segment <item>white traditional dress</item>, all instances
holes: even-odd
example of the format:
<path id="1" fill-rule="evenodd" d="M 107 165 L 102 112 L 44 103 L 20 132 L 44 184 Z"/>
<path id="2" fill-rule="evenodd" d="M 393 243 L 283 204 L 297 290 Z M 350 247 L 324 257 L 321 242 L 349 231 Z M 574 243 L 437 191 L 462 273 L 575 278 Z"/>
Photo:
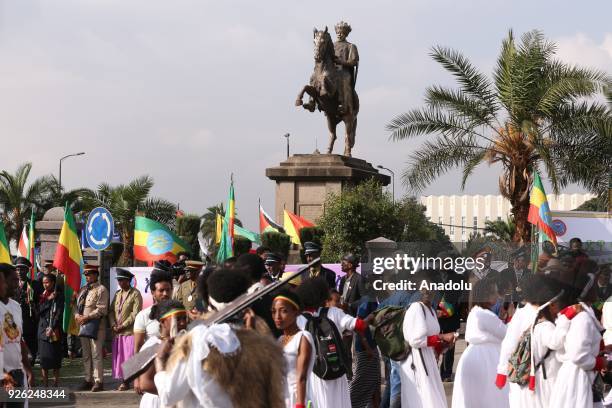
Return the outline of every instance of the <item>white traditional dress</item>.
<path id="1" fill-rule="evenodd" d="M 309 379 L 311 385 L 312 395 L 313 407 L 318 408 L 351 408 L 351 402 L 348 381 L 346 375 L 334 380 L 323 380 L 312 372 Z M 345 331 L 350 331 L 354 330 L 357 319 L 345 313 L 340 309 L 335 307 L 329 307 L 327 316 L 336 326 L 341 335 Z M 297 323 L 299 328 L 303 331 L 306 327 L 307 319 L 302 316 L 298 316 Z M 318 316 L 322 308 L 320 308 L 312 315 Z"/>
<path id="2" fill-rule="evenodd" d="M 549 404 L 552 396 L 552 392 L 561 363 L 557 360 L 557 352 L 563 349 L 563 343 L 569 324 L 569 320 L 564 316 L 557 319 L 557 326 L 549 321 L 543 321 L 537 324 L 534 328 L 532 338 L 531 349 L 535 364 L 539 366 L 535 373 L 536 382 L 534 392 L 526 393 L 524 401 L 526 408 L 544 408 L 553 407 Z"/>
<path id="3" fill-rule="evenodd" d="M 549 406 L 556 408 L 593 407 L 593 400 L 592 385 L 596 374 L 594 370 L 596 359 L 600 349 L 601 333 L 602 327 L 597 320 L 592 309 L 583 303 L 583 310 L 570 321 L 569 328 L 564 343 L 564 350 L 556 354 L 562 364 L 557 375 L 557 379 L 552 392 L 552 396 Z"/>
<path id="4" fill-rule="evenodd" d="M 452 396 L 452 408 L 489 408 L 493 405 L 497 408 L 508 408 L 508 388 L 498 390 L 493 380 L 495 376 L 500 353 L 501 343 L 506 333 L 506 326 L 496 314 L 489 310 L 475 305 L 469 313 L 466 324 L 465 339 L 469 344 L 462 354 L 457 367 Z"/>
<path id="5" fill-rule="evenodd" d="M 287 386 L 285 402 L 287 408 L 294 408 L 297 400 L 297 361 L 302 338 L 306 338 L 311 346 L 311 356 L 308 369 L 309 377 L 312 373 L 315 357 L 314 343 L 311 334 L 304 330 L 300 330 L 283 348 L 285 359 L 287 366 Z M 305 403 L 308 407 L 308 401 L 312 399 L 311 393 L 312 395 L 310 380 L 307 381 Z"/>
<path id="6" fill-rule="evenodd" d="M 508 365 L 511 357 L 516 349 L 523 334 L 534 324 L 537 313 L 537 306 L 527 303 L 516 311 L 507 327 L 506 335 L 502 341 L 497 369 L 497 373 L 506 376 L 508 373 Z M 509 383 L 509 406 L 512 408 L 521 408 L 525 407 L 526 401 L 531 399 L 530 395 L 531 391 L 526 386 L 522 387 L 515 383 Z M 490 380 L 495 382 L 495 377 Z"/>
<path id="7" fill-rule="evenodd" d="M 445 393 L 433 349 L 427 346 L 427 337 L 440 334 L 440 329 L 437 318 L 432 309 L 419 302 L 413 302 L 405 313 L 403 324 L 403 336 L 412 348 L 411 354 L 401 364 L 401 408 L 447 408 Z"/>
<path id="8" fill-rule="evenodd" d="M 234 407 L 228 395 L 219 385 L 202 367 L 203 360 L 208 356 L 211 345 L 223 354 L 235 353 L 239 348 L 241 343 L 228 324 L 220 324 L 207 327 L 203 325 L 194 327 L 190 332 L 192 339 L 192 345 L 190 355 L 186 360 L 182 360 L 170 371 L 162 371 L 155 374 L 154 380 L 162 406 L 171 406 L 180 403 L 182 407 L 220 408 L 230 408 Z"/>

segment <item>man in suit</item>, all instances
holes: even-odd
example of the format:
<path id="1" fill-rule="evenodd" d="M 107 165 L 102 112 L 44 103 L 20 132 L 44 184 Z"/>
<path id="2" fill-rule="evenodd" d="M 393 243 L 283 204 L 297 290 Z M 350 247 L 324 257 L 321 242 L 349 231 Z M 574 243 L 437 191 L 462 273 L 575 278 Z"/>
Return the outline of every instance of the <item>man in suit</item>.
<path id="1" fill-rule="evenodd" d="M 331 270 L 322 266 L 321 263 L 317 263 L 317 264 L 311 267 L 309 273 L 309 278 L 319 277 L 323 277 L 328 284 L 330 289 L 336 289 L 336 274 Z M 321 252 L 321 247 L 317 244 L 313 242 L 304 242 L 304 251 L 307 263 L 309 263 L 320 256 Z"/>
<path id="2" fill-rule="evenodd" d="M 37 330 L 38 332 L 39 310 L 39 300 L 44 290 L 41 282 L 30 278 L 32 263 L 27 259 L 23 257 L 17 257 L 15 261 L 15 266 L 18 276 L 18 287 L 14 299 L 20 303 L 22 311 L 23 327 L 23 338 L 27 345 L 31 353 L 32 357 L 31 364 L 33 365 L 37 355 L 38 343 Z"/>
<path id="3" fill-rule="evenodd" d="M 527 268 L 528 264 L 527 257 L 527 252 L 523 246 L 513 253 L 512 266 L 505 269 L 501 272 L 501 278 L 506 284 L 505 286 L 510 288 L 513 302 L 520 302 L 522 295 L 521 281 L 522 283 L 527 276 L 531 275 L 531 270 Z"/>
<path id="4" fill-rule="evenodd" d="M 339 287 L 341 295 L 341 305 L 349 314 L 355 317 L 362 298 L 365 294 L 365 279 L 355 270 L 359 265 L 359 258 L 353 254 L 346 254 L 341 261 L 341 270 L 347 274 L 341 278 Z"/>

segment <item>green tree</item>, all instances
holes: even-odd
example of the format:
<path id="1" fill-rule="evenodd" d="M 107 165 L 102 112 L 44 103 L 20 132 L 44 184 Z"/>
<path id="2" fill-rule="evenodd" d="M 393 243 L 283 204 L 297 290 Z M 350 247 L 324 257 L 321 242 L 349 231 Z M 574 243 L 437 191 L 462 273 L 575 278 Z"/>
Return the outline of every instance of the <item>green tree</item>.
<path id="1" fill-rule="evenodd" d="M 115 222 L 115 228 L 121 235 L 124 246 L 122 257 L 120 263 L 124 265 L 133 265 L 134 223 L 136 215 L 143 216 L 165 224 L 172 228 L 176 217 L 176 206 L 172 203 L 163 199 L 149 196 L 154 183 L 153 179 L 148 176 L 142 176 L 126 184 L 113 187 L 106 183 L 100 184 L 96 191 L 92 191 L 83 196 L 83 203 L 85 210 L 90 211 L 96 207 L 101 206 L 107 208 L 111 213 Z"/>
<path id="2" fill-rule="evenodd" d="M 15 173 L 10 173 L 5 170 L 0 173 L 0 215 L 4 223 L 8 241 L 13 240 L 17 243 L 24 224 L 30 218 L 32 210 L 36 212 L 35 217 L 38 219 L 42 217 L 44 210 L 43 205 L 49 188 L 46 178 L 42 177 L 30 181 L 29 178 L 32 167 L 32 163 L 24 163 L 18 167 Z"/>
<path id="3" fill-rule="evenodd" d="M 200 248 L 198 238 L 198 234 L 200 231 L 200 216 L 187 214 L 176 218 L 176 232 L 178 236 L 190 246 L 190 251 L 191 259 L 200 260 Z"/>
<path id="4" fill-rule="evenodd" d="M 380 183 L 374 180 L 369 180 L 345 191 L 340 195 L 332 194 L 325 200 L 325 211 L 319 220 L 319 226 L 324 232 L 322 257 L 324 262 L 338 262 L 344 254 L 351 252 L 361 255 L 365 253 L 364 245 L 366 241 L 382 236 L 395 241 L 430 242 L 438 241 L 448 243 L 448 239 L 440 228 L 428 221 L 425 215 L 425 207 L 416 202 L 415 198 L 406 198 L 395 203 L 389 194 L 384 192 Z"/>
<path id="5" fill-rule="evenodd" d="M 603 198 L 601 197 L 595 197 L 591 199 L 586 201 L 582 204 L 572 211 L 586 211 L 603 212 L 607 211 L 608 206 L 607 193 Z"/>
<path id="6" fill-rule="evenodd" d="M 518 44 L 511 31 L 503 42 L 493 75 L 493 81 L 477 70 L 468 59 L 459 52 L 438 46 L 433 48 L 431 56 L 456 78 L 459 84 L 459 90 L 435 85 L 426 89 L 425 106 L 397 116 L 387 126 L 393 140 L 404 140 L 423 135 L 435 134 L 435 140 L 428 140 L 411 155 L 411 162 L 403 176 L 407 185 L 417 191 L 430 184 L 440 175 L 456 167 L 463 167 L 462 188 L 478 164 L 500 164 L 503 170 L 499 180 L 500 193 L 510 201 L 516 225 L 515 241 L 529 241 L 530 237 L 527 221 L 530 188 L 535 170 L 545 169 L 554 192 L 570 183 L 578 183 L 599 195 L 607 186 L 607 177 L 612 161 L 610 145 L 611 114 L 605 105 L 592 98 L 601 94 L 604 88 L 612 82 L 605 72 L 566 65 L 554 59 L 555 45 L 545 40 L 541 32 L 533 31 L 525 33 Z"/>
<path id="7" fill-rule="evenodd" d="M 58 179 L 53 175 L 43 177 L 47 188 L 41 206 L 45 211 L 54 207 L 62 207 L 67 203 L 69 204 L 73 212 L 77 213 L 82 211 L 84 209 L 83 202 L 83 196 L 90 195 L 93 193 L 90 189 L 84 188 L 78 188 L 70 190 L 67 190 L 62 187 L 60 187 Z"/>
<path id="8" fill-rule="evenodd" d="M 486 235 L 490 234 L 496 239 L 501 241 L 512 242 L 516 232 L 516 225 L 511 215 L 506 221 L 503 220 L 485 221 L 485 225 L 484 232 Z"/>

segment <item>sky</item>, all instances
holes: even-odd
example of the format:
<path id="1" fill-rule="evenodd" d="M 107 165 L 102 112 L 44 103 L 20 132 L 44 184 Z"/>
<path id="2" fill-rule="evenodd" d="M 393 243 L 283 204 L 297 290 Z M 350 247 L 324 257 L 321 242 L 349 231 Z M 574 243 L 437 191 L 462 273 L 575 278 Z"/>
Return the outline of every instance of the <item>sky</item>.
<path id="1" fill-rule="evenodd" d="M 328 26 L 331 31 L 339 20 L 349 21 L 353 29 L 348 39 L 359 47 L 360 63 L 357 90 L 361 103 L 354 156 L 392 169 L 396 174 L 396 196 L 406 193 L 400 178 L 410 154 L 424 138 L 393 143 L 384 127 L 397 114 L 422 105 L 425 87 L 435 84 L 452 85 L 454 80 L 427 56 L 432 46 L 441 45 L 461 50 L 485 74 L 492 71 L 502 40 L 512 28 L 517 35 L 536 28 L 558 44 L 558 57 L 565 61 L 612 71 L 612 1 L 519 0 L 357 1 L 307 1 L 107 0 L 0 0 L 0 149 L 3 153 L 0 168 L 14 171 L 21 162 L 33 162 L 33 177 L 58 172 L 59 157 L 84 150 L 87 155 L 64 160 L 62 177 L 65 188 L 94 187 L 104 181 L 116 186 L 146 173 L 155 179 L 153 194 L 179 204 L 188 213 L 203 214 L 206 208 L 227 199 L 230 174 L 234 173 L 237 213 L 249 229 L 257 230 L 258 198 L 269 214 L 274 212 L 274 182 L 265 177 L 265 168 L 275 166 L 286 157 L 284 133 L 290 132 L 291 153 L 312 153 L 317 146 L 323 151 L 328 139 L 324 116 L 294 107 L 295 96 L 309 78 L 313 69 L 312 28 Z M 450 172 L 425 190 L 421 194 L 497 194 L 498 171 L 480 167 L 461 192 L 459 172 Z M 342 153 L 343 134 L 336 143 L 336 153 Z M 582 192 L 578 186 L 570 186 L 566 192 Z"/>

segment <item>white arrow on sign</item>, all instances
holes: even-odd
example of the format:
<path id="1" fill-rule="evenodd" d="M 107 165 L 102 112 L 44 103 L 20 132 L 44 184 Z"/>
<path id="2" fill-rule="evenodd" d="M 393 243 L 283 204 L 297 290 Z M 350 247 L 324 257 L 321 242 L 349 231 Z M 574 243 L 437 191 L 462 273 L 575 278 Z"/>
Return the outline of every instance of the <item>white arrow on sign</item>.
<path id="1" fill-rule="evenodd" d="M 106 213 L 95 213 L 92 217 L 90 221 L 90 224 L 88 230 L 90 234 L 89 238 L 94 244 L 99 245 L 104 245 L 108 240 L 111 234 L 111 224 L 109 219 Z M 98 240 L 92 235 L 91 235 L 93 228 L 92 226 L 96 218 L 101 215 L 103 220 L 106 222 L 107 230 L 107 237 L 104 238 L 100 240 Z"/>

